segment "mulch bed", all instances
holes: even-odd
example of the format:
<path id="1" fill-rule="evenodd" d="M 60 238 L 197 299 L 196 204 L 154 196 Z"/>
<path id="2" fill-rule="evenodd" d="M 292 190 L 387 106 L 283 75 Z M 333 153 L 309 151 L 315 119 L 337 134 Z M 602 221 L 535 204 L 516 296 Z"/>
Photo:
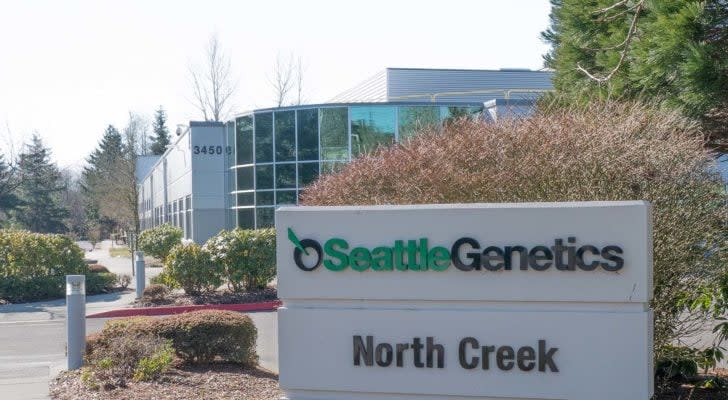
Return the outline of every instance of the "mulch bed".
<path id="1" fill-rule="evenodd" d="M 150 301 L 143 298 L 135 301 L 132 306 L 137 307 L 175 306 L 190 305 L 215 304 L 231 304 L 256 303 L 277 300 L 277 289 L 269 286 L 268 288 L 254 292 L 236 293 L 226 290 L 212 292 L 192 296 L 179 291 L 172 292 L 164 298 L 158 301 Z"/>
<path id="2" fill-rule="evenodd" d="M 665 389 L 658 393 L 656 393 L 655 400 L 728 400 L 728 390 L 724 389 L 705 389 L 697 388 L 693 385 L 689 384 L 677 384 L 669 388 Z"/>
<path id="3" fill-rule="evenodd" d="M 279 400 L 283 394 L 278 387 L 278 376 L 260 369 L 246 369 L 237 365 L 220 363 L 203 366 L 184 366 L 166 373 L 158 382 L 130 382 L 127 387 L 104 391 L 89 389 L 80 381 L 80 371 L 64 372 L 50 384 L 50 395 L 52 399 L 65 400 L 81 400 L 110 399 L 114 400 L 141 399 L 169 400 L 178 399 L 209 399 L 213 400 L 234 399 L 259 400 Z"/>
<path id="4" fill-rule="evenodd" d="M 278 385 L 278 375 L 259 369 L 246 369 L 234 364 L 219 363 L 206 366 L 184 366 L 170 371 L 157 382 L 130 382 L 127 387 L 110 390 L 91 390 L 80 382 L 80 371 L 62 372 L 50 386 L 50 395 L 53 400 L 110 399 L 114 400 L 139 399 L 171 400 L 176 399 L 210 399 L 214 400 L 233 399 L 266 400 L 279 400 L 283 394 Z M 702 389 L 690 384 L 675 384 L 656 393 L 654 400 L 728 400 L 728 389 Z"/>

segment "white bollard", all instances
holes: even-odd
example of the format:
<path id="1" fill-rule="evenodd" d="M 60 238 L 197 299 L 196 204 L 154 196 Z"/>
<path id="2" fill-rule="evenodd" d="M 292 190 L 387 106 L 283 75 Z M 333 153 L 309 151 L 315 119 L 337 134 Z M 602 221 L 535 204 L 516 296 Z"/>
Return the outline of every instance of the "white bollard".
<path id="1" fill-rule="evenodd" d="M 83 367 L 83 357 L 85 350 L 86 322 L 85 317 L 85 275 L 66 275 L 66 301 L 67 307 L 66 324 L 67 346 L 67 366 L 68 370 L 74 370 Z"/>
<path id="2" fill-rule="evenodd" d="M 142 297 L 143 292 L 145 288 L 145 274 L 144 253 L 141 251 L 134 252 L 136 283 L 136 298 L 138 299 Z"/>

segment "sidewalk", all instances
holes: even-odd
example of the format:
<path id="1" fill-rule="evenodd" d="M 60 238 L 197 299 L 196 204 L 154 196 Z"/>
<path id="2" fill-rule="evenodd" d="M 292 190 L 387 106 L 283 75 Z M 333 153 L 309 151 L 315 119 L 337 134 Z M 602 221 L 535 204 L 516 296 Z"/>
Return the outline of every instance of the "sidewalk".
<path id="1" fill-rule="evenodd" d="M 4 400 L 27 399 L 47 399 L 49 380 L 65 367 L 65 322 L 66 312 L 65 298 L 31 303 L 4 305 L 0 306 L 0 343 L 4 343 L 0 348 L 0 397 Z M 86 313 L 90 314 L 128 307 L 136 297 L 132 289 L 124 292 L 87 296 Z M 86 257 L 95 259 L 115 273 L 131 274 L 131 260 L 127 258 L 118 258 L 110 257 L 107 250 L 111 242 L 102 243 L 101 249 L 86 253 Z M 86 324 L 87 334 L 101 329 L 106 319 L 88 319 Z M 151 275 L 147 270 L 147 277 Z M 133 281 L 130 287 L 134 287 Z"/>

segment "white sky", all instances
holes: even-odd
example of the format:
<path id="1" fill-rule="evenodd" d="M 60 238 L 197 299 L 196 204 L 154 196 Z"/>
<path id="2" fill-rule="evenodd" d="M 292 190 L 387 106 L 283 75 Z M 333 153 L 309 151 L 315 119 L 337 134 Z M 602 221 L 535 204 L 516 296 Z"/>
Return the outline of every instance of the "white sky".
<path id="1" fill-rule="evenodd" d="M 426 67 L 492 69 L 507 67 L 541 69 L 543 55 L 548 49 L 538 34 L 548 26 L 549 0 L 457 0 L 273 1 L 135 1 L 28 0 L 4 2 L 0 7 L 0 138 L 0 150 L 7 150 L 8 125 L 16 142 L 38 131 L 61 166 L 78 169 L 96 145 L 108 123 L 123 129 L 130 110 L 151 115 L 158 105 L 163 105 L 169 114 L 168 126 L 173 133 L 176 124 L 202 118 L 191 104 L 187 65 L 200 60 L 207 40 L 215 31 L 232 61 L 233 73 L 239 81 L 235 112 L 274 105 L 269 79 L 277 53 L 300 55 L 306 68 L 304 85 L 308 103 L 323 102 L 387 67 Z"/>

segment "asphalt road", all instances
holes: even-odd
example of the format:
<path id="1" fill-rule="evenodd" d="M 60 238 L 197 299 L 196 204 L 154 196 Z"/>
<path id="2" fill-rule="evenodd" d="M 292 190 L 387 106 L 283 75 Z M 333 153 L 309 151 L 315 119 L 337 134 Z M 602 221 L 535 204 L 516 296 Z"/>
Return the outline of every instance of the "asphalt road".
<path id="1" fill-rule="evenodd" d="M 48 399 L 49 380 L 66 367 L 65 350 L 65 298 L 48 301 L 0 306 L 0 400 Z M 274 372 L 278 372 L 277 357 L 277 320 L 275 312 L 249 314 L 258 328 L 258 342 L 257 349 L 262 367 Z M 112 246 L 109 241 L 105 241 L 92 250 L 90 244 L 86 242 L 77 243 L 87 251 L 85 257 L 96 260 L 114 273 L 129 273 L 131 269 L 131 259 L 123 257 L 111 257 L 108 251 Z M 114 293 L 87 297 L 86 310 L 87 314 L 128 307 L 135 297 L 134 292 Z M 101 329 L 107 319 L 87 319 L 86 324 L 87 335 Z M 147 268 L 146 279 L 159 273 L 160 268 Z"/>
<path id="2" fill-rule="evenodd" d="M 0 321 L 0 397 L 5 400 L 26 399 L 47 399 L 49 378 L 60 370 L 65 368 L 65 319 L 60 320 L 12 321 Z M 87 324 L 87 333 L 98 331 L 103 325 L 105 320 L 99 319 L 88 319 Z"/>

